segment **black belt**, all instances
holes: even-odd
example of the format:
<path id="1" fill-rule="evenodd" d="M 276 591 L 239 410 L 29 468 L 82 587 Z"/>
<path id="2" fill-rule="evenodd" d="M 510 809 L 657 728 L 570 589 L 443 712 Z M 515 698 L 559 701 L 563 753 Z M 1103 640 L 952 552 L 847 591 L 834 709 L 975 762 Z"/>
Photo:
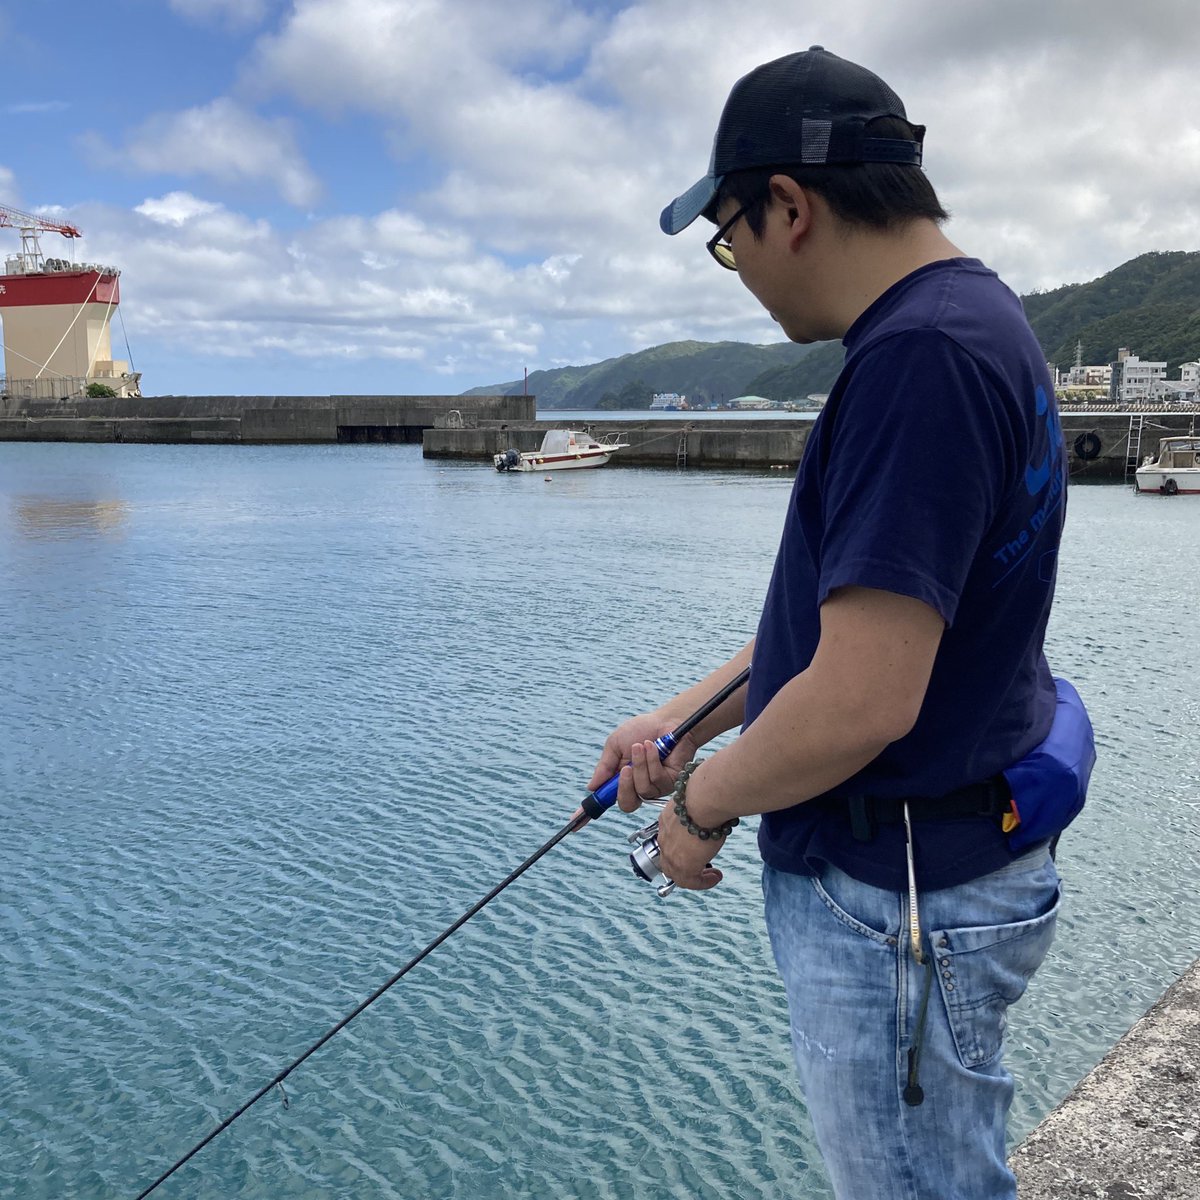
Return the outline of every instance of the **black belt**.
<path id="1" fill-rule="evenodd" d="M 985 781 L 965 786 L 938 797 L 885 798 L 856 796 L 848 797 L 847 802 L 852 834 L 857 841 L 870 841 L 875 837 L 879 825 L 897 823 L 904 820 L 904 806 L 907 802 L 911 820 L 919 821 L 973 817 L 999 818 L 1010 811 L 1011 792 L 1003 776 L 999 775 Z"/>

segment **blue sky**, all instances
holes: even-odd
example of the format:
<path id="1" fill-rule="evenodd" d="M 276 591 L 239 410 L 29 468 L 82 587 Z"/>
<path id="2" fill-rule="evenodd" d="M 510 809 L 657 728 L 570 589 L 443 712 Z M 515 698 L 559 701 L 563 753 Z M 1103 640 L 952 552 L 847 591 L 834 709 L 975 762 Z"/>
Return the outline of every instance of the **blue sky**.
<path id="1" fill-rule="evenodd" d="M 145 393 L 445 393 L 521 377 L 521 371 L 586 362 L 681 338 L 774 342 L 781 335 L 736 281 L 706 258 L 699 226 L 669 240 L 657 231 L 658 210 L 703 172 L 720 107 L 734 79 L 759 62 L 816 42 L 878 70 L 906 100 L 911 118 L 927 124 L 926 168 L 954 217 L 948 232 L 1022 291 L 1089 279 L 1148 249 L 1200 249 L 1200 136 L 1194 115 L 1194 12 L 1180 0 L 1129 7 L 1106 0 L 1011 0 L 1007 3 L 851 0 L 818 12 L 775 0 L 740 7 L 709 0 L 584 3 L 560 0 L 110 0 L 104 5 L 67 0 L 49 8 L 0 0 L 0 48 L 5 66 L 0 202 L 62 214 L 85 231 L 79 256 L 121 266 L 124 322 Z M 0 229 L 0 248 L 15 249 L 16 233 Z"/>

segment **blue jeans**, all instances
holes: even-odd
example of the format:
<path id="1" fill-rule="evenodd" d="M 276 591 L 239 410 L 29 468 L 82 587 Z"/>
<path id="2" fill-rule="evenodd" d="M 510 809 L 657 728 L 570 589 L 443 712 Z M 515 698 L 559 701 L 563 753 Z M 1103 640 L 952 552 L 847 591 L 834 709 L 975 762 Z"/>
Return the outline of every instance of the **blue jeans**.
<path id="1" fill-rule="evenodd" d="M 1018 1000 L 1053 940 L 1060 897 L 1059 875 L 1044 843 L 999 871 L 956 887 L 918 895 L 926 952 L 935 955 L 929 967 L 915 963 L 908 938 L 907 895 L 866 885 L 830 866 L 817 879 L 764 868 L 765 911 L 773 952 L 788 995 L 793 1050 L 802 1089 L 838 1200 L 1016 1200 L 1016 1183 L 1006 1163 L 1005 1126 L 1014 1086 L 1002 1058 L 1007 1007 Z M 928 972 L 933 974 L 918 1062 L 924 1102 L 914 1108 L 902 1099 Z"/>

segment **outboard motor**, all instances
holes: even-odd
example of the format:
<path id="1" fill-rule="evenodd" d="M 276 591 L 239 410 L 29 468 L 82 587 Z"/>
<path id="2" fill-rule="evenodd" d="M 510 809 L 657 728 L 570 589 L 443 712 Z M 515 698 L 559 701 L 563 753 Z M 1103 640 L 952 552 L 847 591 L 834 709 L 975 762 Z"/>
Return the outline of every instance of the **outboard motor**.
<path id="1" fill-rule="evenodd" d="M 510 448 L 502 455 L 498 455 L 496 459 L 496 468 L 501 471 L 518 469 L 520 462 L 520 452 L 514 448 Z"/>

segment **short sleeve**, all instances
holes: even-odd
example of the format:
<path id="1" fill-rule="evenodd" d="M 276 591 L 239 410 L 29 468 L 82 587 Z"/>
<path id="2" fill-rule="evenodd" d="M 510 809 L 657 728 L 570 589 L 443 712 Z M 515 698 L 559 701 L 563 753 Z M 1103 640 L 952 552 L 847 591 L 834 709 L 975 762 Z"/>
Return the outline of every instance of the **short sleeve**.
<path id="1" fill-rule="evenodd" d="M 931 330 L 906 331 L 871 347 L 854 365 L 836 411 L 824 475 L 822 544 L 820 554 L 819 603 L 840 586 L 862 586 L 895 592 L 924 601 L 952 625 L 958 602 L 1003 493 L 1009 445 L 1001 399 L 974 359 L 945 334 Z"/>

